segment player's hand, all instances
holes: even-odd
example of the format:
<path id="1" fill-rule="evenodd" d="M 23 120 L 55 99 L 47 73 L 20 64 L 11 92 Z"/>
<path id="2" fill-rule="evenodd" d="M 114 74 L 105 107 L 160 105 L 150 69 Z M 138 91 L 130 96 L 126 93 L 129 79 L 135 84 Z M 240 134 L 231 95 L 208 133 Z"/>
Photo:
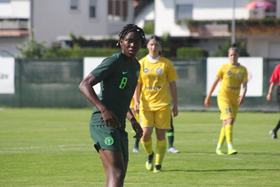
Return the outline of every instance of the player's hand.
<path id="1" fill-rule="evenodd" d="M 173 110 L 172 108 L 173 112 L 173 116 L 175 117 L 178 116 L 178 107 L 177 106 L 173 106 Z"/>
<path id="2" fill-rule="evenodd" d="M 239 97 L 237 101 L 238 101 L 238 105 L 242 105 L 244 102 L 244 97 Z"/>
<path id="3" fill-rule="evenodd" d="M 102 114 L 102 118 L 103 118 L 105 122 L 107 127 L 111 126 L 117 128 L 117 127 L 121 127 L 121 124 L 115 114 L 111 111 L 106 109 L 107 110 L 105 110 L 101 112 Z"/>
<path id="4" fill-rule="evenodd" d="M 206 97 L 204 103 L 204 105 L 208 108 L 211 104 L 211 99 L 208 97 Z"/>
<path id="5" fill-rule="evenodd" d="M 139 123 L 135 120 L 135 121 L 130 122 L 132 123 L 132 127 L 136 134 L 135 133 L 135 137 L 134 135 L 133 138 L 137 138 L 140 139 L 142 137 L 143 133 L 143 131 Z"/>
<path id="6" fill-rule="evenodd" d="M 268 100 L 266 101 L 271 101 L 271 94 L 268 94 L 266 98 Z"/>

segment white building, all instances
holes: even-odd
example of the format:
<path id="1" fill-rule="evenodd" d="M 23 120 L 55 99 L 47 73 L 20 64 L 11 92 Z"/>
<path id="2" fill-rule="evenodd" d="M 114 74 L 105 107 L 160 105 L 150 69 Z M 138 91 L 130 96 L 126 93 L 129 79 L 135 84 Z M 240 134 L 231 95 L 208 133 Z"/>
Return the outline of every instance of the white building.
<path id="1" fill-rule="evenodd" d="M 142 27 L 146 24 L 144 23 L 155 20 L 155 35 L 162 36 L 166 33 L 170 34 L 173 39 L 179 41 L 187 38 L 192 41 L 192 47 L 202 47 L 211 53 L 215 51 L 218 46 L 222 46 L 227 40 L 231 38 L 231 30 L 229 24 L 217 24 L 215 21 L 222 20 L 232 20 L 234 15 L 235 20 L 259 19 L 267 17 L 271 17 L 280 18 L 280 0 L 271 0 L 271 2 L 275 3 L 276 7 L 274 12 L 268 12 L 262 9 L 249 10 L 244 8 L 244 6 L 253 0 L 235 0 L 235 7 L 233 10 L 233 0 L 225 0 L 227 1 L 217 0 L 206 1 L 204 0 L 155 0 L 152 2 L 148 0 L 144 1 L 150 6 L 146 6 L 140 11 L 136 12 L 135 23 Z M 254 35 L 249 33 L 245 34 L 236 33 L 236 38 L 247 40 L 247 50 L 250 56 L 258 56 L 274 58 L 280 58 L 280 32 L 273 33 L 263 33 Z M 189 25 L 183 21 L 188 19 L 198 21 L 213 21 L 211 24 L 205 24 L 201 23 L 196 29 L 192 30 Z"/>
<path id="2" fill-rule="evenodd" d="M 35 34 L 35 39 L 40 42 L 45 41 L 48 47 L 53 45 L 62 44 L 62 47 L 67 47 L 68 42 L 71 41 L 70 35 L 71 31 L 75 36 L 81 36 L 87 40 L 100 40 L 112 38 L 117 38 L 118 34 L 124 25 L 129 23 L 133 23 L 134 8 L 133 7 L 134 0 L 54 0 L 33 0 L 33 10 L 32 23 Z"/>
<path id="3" fill-rule="evenodd" d="M 15 48 L 16 45 L 23 44 L 28 39 L 29 31 L 30 6 L 30 4 L 29 0 L 1 0 L 0 3 L 0 56 L 4 57 L 7 56 L 17 56 L 21 53 Z"/>

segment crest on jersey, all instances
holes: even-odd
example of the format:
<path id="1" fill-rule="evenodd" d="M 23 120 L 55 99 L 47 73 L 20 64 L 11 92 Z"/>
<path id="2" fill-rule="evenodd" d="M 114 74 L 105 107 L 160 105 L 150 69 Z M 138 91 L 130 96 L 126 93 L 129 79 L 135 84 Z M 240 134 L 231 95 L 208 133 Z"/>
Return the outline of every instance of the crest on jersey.
<path id="1" fill-rule="evenodd" d="M 158 75 L 161 75 L 163 71 L 161 68 L 158 68 L 156 71 Z"/>
<path id="2" fill-rule="evenodd" d="M 226 73 L 230 76 L 232 74 L 231 71 L 229 71 Z"/>
<path id="3" fill-rule="evenodd" d="M 113 144 L 114 143 L 114 139 L 111 137 L 107 137 L 105 140 L 105 144 L 109 146 Z"/>
<path id="4" fill-rule="evenodd" d="M 237 77 L 238 75 L 238 78 L 241 78 L 242 77 L 242 73 L 238 73 Z"/>
<path id="5" fill-rule="evenodd" d="M 147 68 L 146 67 L 143 71 L 145 72 L 143 73 L 146 73 L 150 70 Z"/>

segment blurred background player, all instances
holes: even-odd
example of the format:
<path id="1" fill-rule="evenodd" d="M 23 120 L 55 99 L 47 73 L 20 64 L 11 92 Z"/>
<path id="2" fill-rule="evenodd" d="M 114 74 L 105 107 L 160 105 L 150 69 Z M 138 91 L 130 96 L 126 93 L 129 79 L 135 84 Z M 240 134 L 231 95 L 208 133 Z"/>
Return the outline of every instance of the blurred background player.
<path id="1" fill-rule="evenodd" d="M 166 135 L 167 135 L 169 148 L 167 149 L 167 153 L 179 153 L 180 151 L 173 146 L 174 140 L 174 131 L 173 118 L 171 114 L 171 129 L 169 130 L 167 130 Z M 139 143 L 140 139 L 136 138 L 135 137 L 135 142 L 134 147 L 132 151 L 133 152 L 137 153 L 140 152 L 139 149 Z M 131 103 L 130 107 L 131 109 L 132 112 L 136 114 L 134 114 L 136 120 L 139 122 L 139 114 L 136 112 L 135 112 L 134 108 L 131 108 L 133 105 L 134 107 L 134 99 Z"/>
<path id="2" fill-rule="evenodd" d="M 152 35 L 147 42 L 147 47 L 149 51 L 148 55 L 139 61 L 141 66 L 139 75 L 138 84 L 135 93 L 135 111 L 139 110 L 140 120 L 140 124 L 143 130 L 143 135 L 141 141 L 145 150 L 148 155 L 148 160 L 146 163 L 146 170 L 153 170 L 153 163 L 154 153 L 152 145 L 152 134 L 155 126 L 156 137 L 157 139 L 156 146 L 156 155 L 154 173 L 160 172 L 166 149 L 166 130 L 169 130 L 171 127 L 170 123 L 171 119 L 171 102 L 170 91 L 171 91 L 173 102 L 173 106 L 172 111 L 175 118 L 178 114 L 177 95 L 177 89 L 175 80 L 178 78 L 177 74 L 171 61 L 161 56 L 162 44 L 161 40 L 158 36 Z M 169 82 L 170 92 L 168 87 Z M 140 98 L 140 104 L 138 103 Z"/>
<path id="3" fill-rule="evenodd" d="M 211 105 L 211 97 L 212 93 L 215 89 L 219 81 L 221 80 L 221 84 L 218 95 L 217 99 L 219 108 L 221 112 L 220 119 L 223 120 L 223 125 L 221 129 L 220 136 L 216 150 L 216 152 L 219 156 L 224 154 L 221 149 L 225 139 L 227 140 L 228 150 L 229 155 L 237 154 L 237 151 L 233 147 L 232 139 L 233 139 L 232 133 L 233 131 L 233 124 L 236 118 L 238 112 L 239 106 L 243 104 L 245 96 L 247 89 L 247 71 L 245 67 L 241 65 L 237 62 L 239 55 L 239 51 L 237 47 L 236 49 L 236 44 L 233 44 L 231 48 L 228 51 L 228 55 L 230 62 L 221 66 L 218 71 L 215 78 L 214 82 L 211 87 L 205 99 L 204 103 L 207 108 Z M 241 96 L 239 98 L 241 83 L 243 87 Z"/>
<path id="4" fill-rule="evenodd" d="M 94 146 L 100 155 L 106 176 L 106 186 L 123 186 L 128 164 L 128 137 L 125 129 L 126 123 L 125 125 L 126 118 L 130 121 L 136 134 L 134 137 L 141 138 L 143 132 L 141 127 L 134 117 L 129 108 L 130 102 L 134 94 L 138 79 L 140 67 L 139 63 L 135 57 L 141 46 L 145 41 L 145 35 L 142 29 L 133 24 L 127 24 L 119 34 L 119 40 L 117 44 L 121 46 L 122 51 L 111 56 L 103 60 L 101 64 L 97 67 L 80 83 L 79 88 L 85 97 L 95 106 L 90 119 L 90 134 L 95 143 Z M 92 87 L 101 81 L 101 94 L 99 99 Z"/>
<path id="5" fill-rule="evenodd" d="M 269 89 L 266 99 L 268 100 L 266 101 L 270 101 L 271 99 L 272 89 L 273 91 L 274 86 L 277 82 L 278 80 L 278 86 L 276 96 L 277 94 L 277 99 L 279 107 L 280 109 L 280 64 L 278 64 L 275 68 L 273 72 L 271 77 L 270 82 L 271 83 Z M 269 135 L 270 133 L 272 139 L 276 139 L 278 138 L 277 135 L 277 131 L 279 130 L 280 126 L 280 121 L 279 119 L 278 123 L 274 129 L 269 132 Z"/>

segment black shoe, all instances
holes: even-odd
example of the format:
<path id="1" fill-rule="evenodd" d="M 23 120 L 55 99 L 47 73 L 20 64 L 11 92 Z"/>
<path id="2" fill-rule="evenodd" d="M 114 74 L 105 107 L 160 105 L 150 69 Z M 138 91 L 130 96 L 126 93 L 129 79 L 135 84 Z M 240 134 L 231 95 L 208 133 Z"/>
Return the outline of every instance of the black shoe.
<path id="1" fill-rule="evenodd" d="M 161 171 L 161 165 L 155 165 L 154 170 L 153 172 L 156 173 L 160 173 Z"/>

